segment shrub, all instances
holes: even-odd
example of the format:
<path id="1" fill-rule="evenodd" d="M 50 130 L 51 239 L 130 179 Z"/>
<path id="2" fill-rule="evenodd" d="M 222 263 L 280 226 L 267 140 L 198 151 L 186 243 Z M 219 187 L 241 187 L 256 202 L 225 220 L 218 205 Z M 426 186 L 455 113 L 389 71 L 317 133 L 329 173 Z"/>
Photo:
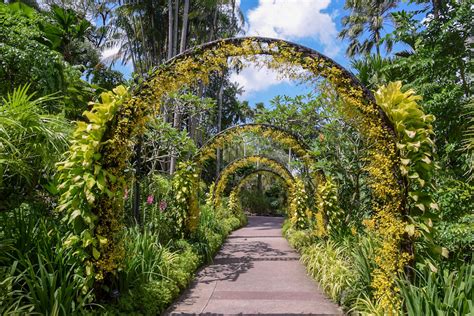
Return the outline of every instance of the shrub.
<path id="1" fill-rule="evenodd" d="M 288 234 L 288 240 L 289 242 L 292 247 L 299 251 L 303 250 L 304 248 L 310 246 L 313 240 L 311 236 L 309 231 L 297 230 L 295 230 Z"/>
<path id="2" fill-rule="evenodd" d="M 303 249 L 302 251 L 301 260 L 307 268 L 309 274 L 318 281 L 327 295 L 336 302 L 343 305 L 347 305 L 348 297 L 355 297 L 353 286 L 357 279 L 350 261 L 350 257 L 344 253 L 344 249 L 330 241 L 321 241 Z"/>

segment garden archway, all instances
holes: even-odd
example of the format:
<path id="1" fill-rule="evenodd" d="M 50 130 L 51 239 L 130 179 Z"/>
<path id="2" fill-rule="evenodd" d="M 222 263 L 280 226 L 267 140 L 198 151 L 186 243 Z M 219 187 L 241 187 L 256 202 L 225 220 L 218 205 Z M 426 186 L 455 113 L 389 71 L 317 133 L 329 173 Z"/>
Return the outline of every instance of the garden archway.
<path id="1" fill-rule="evenodd" d="M 265 156 L 256 155 L 252 156 L 248 156 L 237 159 L 227 165 L 221 172 L 215 182 L 214 190 L 213 195 L 215 205 L 219 205 L 221 198 L 221 196 L 224 192 L 229 180 L 229 176 L 233 174 L 241 168 L 254 164 L 260 165 L 261 164 L 272 170 L 277 173 L 282 177 L 283 177 L 288 184 L 291 184 L 294 180 L 293 176 L 286 166 L 280 162 L 274 159 Z"/>
<path id="2" fill-rule="evenodd" d="M 243 176 L 235 185 L 232 190 L 237 195 L 239 194 L 243 186 L 248 183 L 249 180 L 256 175 L 261 174 L 269 174 L 280 179 L 285 185 L 288 185 L 287 180 L 281 175 L 277 172 L 276 172 L 271 169 L 270 169 L 258 168 L 260 169 L 251 170 L 253 171 Z"/>
<path id="3" fill-rule="evenodd" d="M 88 122 L 79 122 L 71 143 L 69 154 L 61 165 L 59 211 L 65 211 L 65 222 L 69 223 L 70 232 L 64 246 L 76 248 L 83 262 L 82 273 L 92 281 L 99 281 L 118 268 L 123 256 L 120 240 L 124 185 L 128 163 L 132 153 L 133 139 L 144 132 L 145 124 L 149 117 L 158 111 L 165 95 L 190 86 L 198 82 L 208 83 L 210 74 L 224 71 L 228 66 L 229 59 L 250 62 L 274 69 L 290 79 L 301 80 L 315 80 L 321 77 L 328 81 L 343 101 L 344 119 L 353 124 L 371 145 L 367 170 L 371 179 L 369 185 L 373 194 L 374 226 L 383 245 L 377 250 L 377 269 L 374 273 L 374 284 L 377 298 L 389 299 L 394 290 L 393 277 L 404 265 L 409 258 L 408 254 L 399 251 L 405 227 L 406 203 L 406 181 L 399 171 L 400 157 L 396 146 L 397 138 L 392 125 L 383 111 L 375 102 L 374 96 L 347 70 L 329 58 L 309 48 L 282 40 L 258 37 L 226 39 L 212 42 L 184 52 L 152 71 L 151 75 L 130 94 L 124 87 L 118 87 L 112 92 L 103 94 L 100 102 L 95 103 L 92 109 L 85 113 Z M 295 70 L 295 65 L 305 71 Z"/>
<path id="4" fill-rule="evenodd" d="M 300 137 L 292 132 L 276 126 L 268 124 L 261 124 L 252 123 L 248 124 L 245 124 L 233 126 L 226 129 L 215 135 L 204 144 L 199 150 L 194 159 L 197 163 L 201 164 L 208 159 L 214 157 L 217 148 L 222 148 L 224 144 L 236 136 L 246 132 L 250 132 L 266 138 L 269 138 L 279 144 L 292 150 L 294 154 L 308 165 L 315 164 L 316 160 L 309 152 L 309 146 L 302 141 Z"/>
<path id="5" fill-rule="evenodd" d="M 286 189 L 290 195 L 293 186 L 295 182 L 294 178 L 289 179 L 278 172 L 272 169 L 268 168 L 259 168 L 253 170 L 246 174 L 237 181 L 233 186 L 229 195 L 229 204 L 238 207 L 239 211 L 242 212 L 242 209 L 240 193 L 243 187 L 254 177 L 258 175 L 269 175 L 280 180 L 286 188 Z"/>

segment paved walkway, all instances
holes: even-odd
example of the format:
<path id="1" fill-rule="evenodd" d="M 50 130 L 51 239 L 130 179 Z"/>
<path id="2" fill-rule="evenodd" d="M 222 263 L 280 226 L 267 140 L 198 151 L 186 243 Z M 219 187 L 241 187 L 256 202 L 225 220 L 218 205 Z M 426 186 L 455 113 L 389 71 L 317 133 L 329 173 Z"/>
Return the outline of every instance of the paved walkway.
<path id="1" fill-rule="evenodd" d="M 197 278 L 191 286 L 168 311 L 165 315 L 253 315 L 257 314 L 276 315 L 342 315 L 341 310 L 324 296 L 314 281 L 306 274 L 304 266 L 299 262 L 299 255 L 293 250 L 282 236 L 281 229 L 283 219 L 270 217 L 249 217 L 249 225 L 232 233 L 215 258 L 213 263 L 198 272 Z"/>

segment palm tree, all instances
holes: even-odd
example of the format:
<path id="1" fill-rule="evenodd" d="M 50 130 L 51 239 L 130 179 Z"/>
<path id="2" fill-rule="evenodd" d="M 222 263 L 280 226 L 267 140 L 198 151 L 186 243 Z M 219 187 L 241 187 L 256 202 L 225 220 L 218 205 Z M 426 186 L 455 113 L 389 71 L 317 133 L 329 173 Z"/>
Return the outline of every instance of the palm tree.
<path id="1" fill-rule="evenodd" d="M 380 50 L 383 43 L 385 43 L 385 47 L 388 53 L 392 49 L 393 43 L 389 38 L 383 38 L 382 35 L 384 27 L 387 23 L 391 21 L 391 10 L 397 5 L 397 0 L 346 0 L 345 9 L 351 10 L 350 15 L 343 17 L 342 21 L 343 29 L 339 34 L 339 38 L 351 40 L 345 53 L 350 57 L 361 54 L 370 54 L 374 47 L 378 56 L 380 56 Z"/>
<path id="2" fill-rule="evenodd" d="M 394 76 L 388 66 L 391 64 L 391 59 L 385 58 L 378 55 L 369 55 L 363 58 L 351 61 L 351 65 L 353 69 L 357 72 L 356 74 L 359 80 L 366 86 L 371 89 L 375 89 L 379 86 L 393 80 Z"/>

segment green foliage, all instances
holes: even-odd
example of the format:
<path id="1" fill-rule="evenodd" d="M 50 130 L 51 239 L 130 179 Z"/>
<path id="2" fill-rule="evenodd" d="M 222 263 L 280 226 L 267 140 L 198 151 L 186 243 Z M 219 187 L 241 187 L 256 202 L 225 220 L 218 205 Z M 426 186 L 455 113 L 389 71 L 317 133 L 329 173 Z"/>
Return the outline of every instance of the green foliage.
<path id="1" fill-rule="evenodd" d="M 68 143 L 69 125 L 62 116 L 49 115 L 45 109 L 45 104 L 56 99 L 50 96 L 35 98 L 35 93 L 29 93 L 29 86 L 23 86 L 16 89 L 0 100 L 0 192 L 1 197 L 0 210 L 12 207 L 21 203 L 21 199 L 34 197 L 34 190 L 38 184 L 46 182 L 52 171 L 55 163 L 66 149 Z"/>
<path id="2" fill-rule="evenodd" d="M 391 81 L 394 76 L 389 68 L 391 61 L 389 58 L 384 58 L 378 55 L 368 55 L 363 58 L 351 61 L 351 65 L 357 72 L 357 76 L 360 81 L 367 87 L 372 90 L 376 90 L 380 85 L 386 84 Z"/>
<path id="3" fill-rule="evenodd" d="M 140 231 L 139 226 L 128 228 L 124 236 L 125 243 L 124 245 L 126 254 L 134 254 L 136 255 L 125 256 L 124 267 L 118 280 L 121 282 L 118 287 L 122 292 L 131 287 L 136 287 L 140 285 L 160 278 L 166 273 L 164 264 L 168 262 L 175 262 L 175 255 L 159 243 L 159 236 L 147 229 Z"/>
<path id="4" fill-rule="evenodd" d="M 397 26 L 393 34 L 394 40 L 408 45 L 409 49 L 400 53 L 390 64 L 391 71 L 397 74 L 392 80 L 401 80 L 410 88 L 414 89 L 419 95 L 423 96 L 423 108 L 426 113 L 432 114 L 439 119 L 433 123 L 436 134 L 436 143 L 442 164 L 448 168 L 456 177 L 461 178 L 466 170 L 465 163 L 466 157 L 459 153 L 466 126 L 469 126 L 467 116 L 463 115 L 466 111 L 464 107 L 472 93 L 472 79 L 468 75 L 473 72 L 473 65 L 471 61 L 471 46 L 469 38 L 472 33 L 473 10 L 469 1 L 454 1 L 450 0 L 442 3 L 446 9 L 436 18 L 419 19 L 417 16 L 420 12 L 415 11 L 411 12 L 401 11 L 393 15 Z"/>
<path id="5" fill-rule="evenodd" d="M 405 229 L 410 237 L 422 235 L 427 250 L 433 254 L 447 256 L 447 250 L 433 243 L 433 219 L 439 218 L 434 212 L 439 210 L 439 206 L 433 199 L 432 195 L 433 185 L 432 178 L 437 166 L 434 161 L 435 155 L 433 136 L 433 128 L 431 124 L 434 120 L 434 116 L 424 113 L 417 103 L 421 98 L 414 94 L 413 89 L 402 93 L 402 85 L 400 81 L 380 87 L 375 96 L 377 103 L 387 114 L 394 126 L 398 137 L 397 146 L 400 156 L 399 167 L 402 175 L 408 182 L 408 192 L 411 224 L 407 225 Z"/>
<path id="6" fill-rule="evenodd" d="M 173 176 L 172 185 L 175 202 L 173 213 L 175 224 L 178 232 L 185 233 L 191 233 L 196 229 L 199 218 L 199 211 L 198 198 L 196 189 L 199 179 L 197 169 L 195 164 L 191 162 L 183 162 L 179 164 L 178 169 Z"/>
<path id="7" fill-rule="evenodd" d="M 129 97 L 128 92 L 123 86 L 119 86 L 112 92 L 101 94 L 102 99 L 93 110 L 83 114 L 88 118 L 88 122 L 79 121 L 72 137 L 70 148 L 65 160 L 58 165 L 61 195 L 58 202 L 58 212 L 63 213 L 64 220 L 70 228 L 70 234 L 64 243 L 65 247 L 75 249 L 75 254 L 84 265 L 78 267 L 77 274 L 88 276 L 91 286 L 97 267 L 93 267 L 93 262 L 97 263 L 98 259 L 107 258 L 112 253 L 118 238 L 117 234 L 121 227 L 109 227 L 109 231 L 103 231 L 104 235 L 96 234 L 95 229 L 99 219 L 92 206 L 100 195 L 105 195 L 119 199 L 123 199 L 123 192 L 117 184 L 118 179 L 103 168 L 99 148 L 104 145 L 103 137 L 109 123 L 113 118 L 116 111 Z M 121 217 L 118 210 L 114 210 L 114 214 L 109 215 L 116 218 Z M 101 269 L 111 269 L 102 265 Z M 115 185 L 115 191 L 111 186 Z M 103 214 L 104 217 L 110 214 Z M 118 257 L 111 260 L 118 260 Z"/>
<path id="8" fill-rule="evenodd" d="M 216 253 L 223 241 L 225 232 L 225 227 L 222 226 L 224 222 L 221 220 L 219 220 L 218 213 L 222 213 L 222 211 L 219 212 L 212 207 L 206 206 L 201 209 L 199 223 L 198 227 L 193 237 L 195 241 L 195 246 L 199 253 L 200 253 L 206 262 L 212 260 L 214 254 Z"/>
<path id="9" fill-rule="evenodd" d="M 469 180 L 474 180 L 474 98 L 471 97 L 469 101 L 466 106 L 468 120 L 467 123 L 467 130 L 465 133 L 463 143 L 463 149 L 467 154 L 467 173 L 469 176 Z"/>
<path id="10" fill-rule="evenodd" d="M 85 49 L 87 44 L 91 45 L 86 39 L 91 27 L 91 23 L 84 18 L 81 18 L 74 10 L 65 8 L 57 5 L 52 5 L 50 10 L 48 13 L 48 18 L 39 25 L 39 27 L 43 34 L 42 41 L 52 49 L 61 53 L 65 61 L 73 65 L 80 64 L 86 65 L 87 62 L 83 56 L 89 51 L 91 51 L 97 55 L 96 51 L 89 49 Z M 98 56 L 93 56 L 94 62 L 98 60 Z M 95 66 L 95 62 L 94 64 L 88 66 Z"/>
<path id="11" fill-rule="evenodd" d="M 92 295 L 90 291 L 84 291 L 85 278 L 75 273 L 76 268 L 80 263 L 74 255 L 72 249 L 64 249 L 62 245 L 64 232 L 59 229 L 61 222 L 43 210 L 44 206 L 23 204 L 19 208 L 12 211 L 0 213 L 1 218 L 0 243 L 4 256 L 0 262 L 0 275 L 5 278 L 0 283 L 0 314 L 18 314 L 69 315 L 83 311 L 87 308 L 92 301 Z"/>
<path id="12" fill-rule="evenodd" d="M 0 31 L 0 80 L 0 95 L 5 95 L 21 85 L 31 84 L 31 90 L 42 96 L 55 93 L 57 97 L 56 102 L 50 102 L 48 110 L 53 113 L 64 112 L 66 117 L 70 119 L 77 119 L 87 107 L 87 103 L 95 96 L 95 89 L 81 78 L 85 66 L 93 67 L 99 58 L 97 52 L 85 38 L 88 22 L 78 17 L 72 10 L 68 10 L 55 6 L 51 15 L 40 13 L 19 2 L 10 5 L 0 4 L 0 23 L 2 27 Z"/>
<path id="13" fill-rule="evenodd" d="M 413 89 L 402 93 L 402 86 L 401 82 L 395 82 L 382 87 L 377 91 L 376 96 L 377 103 L 387 114 L 394 126 L 398 136 L 397 147 L 401 155 L 400 168 L 402 175 L 409 179 L 410 190 L 409 195 L 414 209 L 411 214 L 415 215 L 422 214 L 433 209 L 439 209 L 438 205 L 434 203 L 430 195 L 425 190 L 430 188 L 432 175 L 437 165 L 433 162 L 434 156 L 433 128 L 431 124 L 434 120 L 433 116 L 424 113 L 417 103 L 421 98 L 415 95 Z"/>
<path id="14" fill-rule="evenodd" d="M 377 55 L 380 55 L 381 46 L 384 44 L 387 52 L 391 51 L 393 44 L 393 40 L 389 37 L 384 37 L 384 27 L 391 18 L 391 10 L 396 7 L 397 1 L 392 0 L 380 1 L 366 1 L 346 0 L 344 8 L 351 11 L 350 15 L 342 18 L 342 22 L 343 28 L 339 34 L 339 38 L 351 40 L 350 41 L 345 53 L 350 57 L 357 55 L 369 55 L 375 46 Z"/>
<path id="15" fill-rule="evenodd" d="M 198 256 L 189 243 L 183 240 L 175 241 L 174 245 L 166 247 L 160 244 L 158 235 L 148 230 L 140 231 L 139 227 L 133 227 L 127 230 L 125 237 L 125 250 L 126 254 L 123 268 L 117 278 L 117 289 L 119 296 L 117 304 L 106 305 L 105 310 L 113 314 L 128 313 L 147 315 L 156 315 L 161 313 L 178 295 L 188 284 L 191 280 L 194 272 L 200 263 Z"/>
<path id="16" fill-rule="evenodd" d="M 437 272 L 433 272 L 426 267 L 420 271 L 416 271 L 415 279 L 412 283 L 408 279 L 398 281 L 407 315 L 468 315 L 472 314 L 474 301 L 474 264 L 465 263 L 458 271 L 441 270 Z"/>
<path id="17" fill-rule="evenodd" d="M 322 212 L 327 220 L 326 230 L 330 234 L 336 233 L 340 233 L 347 229 L 347 225 L 344 221 L 344 213 L 342 209 L 338 206 L 337 195 L 337 188 L 331 177 L 327 176 L 324 183 L 319 184 L 317 190 L 316 205 L 318 212 Z"/>
<path id="18" fill-rule="evenodd" d="M 308 228 L 310 218 L 308 216 L 307 212 L 308 208 L 307 201 L 307 197 L 305 187 L 303 181 L 300 179 L 295 179 L 295 182 L 290 192 L 289 201 L 289 217 L 293 225 L 297 229 L 304 229 Z"/>
<path id="19" fill-rule="evenodd" d="M 350 292 L 354 290 L 352 287 L 357 280 L 352 268 L 349 256 L 344 253 L 344 249 L 340 247 L 332 241 L 321 241 L 323 242 L 313 244 L 308 247 L 302 249 L 301 260 L 305 265 L 310 275 L 317 280 L 325 292 L 331 299 L 340 304 L 345 304 L 349 296 L 355 294 Z"/>
<path id="20" fill-rule="evenodd" d="M 254 123 L 270 124 L 291 131 L 300 136 L 306 141 L 309 141 L 318 135 L 318 130 L 323 124 L 324 116 L 320 110 L 324 105 L 325 95 L 323 90 L 321 95 L 315 95 L 311 94 L 305 95 L 300 95 L 293 97 L 285 96 L 277 96 L 270 101 L 270 108 L 261 107 L 257 107 L 254 117 Z"/>
<path id="21" fill-rule="evenodd" d="M 288 240 L 288 241 L 293 248 L 299 251 L 301 251 L 305 248 L 311 245 L 314 241 L 309 231 L 299 230 L 295 230 L 291 228 L 290 228 L 284 233 Z"/>
<path id="22" fill-rule="evenodd" d="M 131 314 L 156 315 L 164 311 L 182 291 L 186 288 L 193 277 L 194 272 L 201 263 L 212 259 L 229 233 L 241 225 L 239 220 L 233 216 L 229 209 L 215 210 L 209 207 L 202 207 L 198 225 L 190 240 L 176 239 L 169 242 L 166 246 L 160 243 L 161 235 L 148 229 L 141 230 L 138 226 L 127 229 L 124 237 L 125 255 L 124 267 L 120 271 L 117 277 L 116 284 L 119 295 L 118 302 L 105 306 L 105 311 L 114 314 L 126 313 Z"/>
<path id="23" fill-rule="evenodd" d="M 0 6 L 0 38 L 0 95 L 4 95 L 16 87 L 30 83 L 32 91 L 37 91 L 41 95 L 46 95 L 55 92 L 60 91 L 66 86 L 62 75 L 65 66 L 61 55 L 40 42 L 43 35 L 39 28 L 40 23 L 45 22 L 45 18 L 30 8 L 23 5 L 12 4 L 6 5 L 2 3 Z"/>
<path id="24" fill-rule="evenodd" d="M 464 182 L 448 178 L 446 174 L 446 179 L 440 179 L 435 197 L 439 204 L 440 210 L 440 221 L 435 224 L 436 232 L 435 237 L 437 243 L 444 246 L 449 250 L 450 258 L 449 262 L 455 265 L 464 262 L 470 262 L 474 249 L 474 231 L 472 228 L 474 225 L 474 216 L 472 212 L 474 209 L 474 186 Z"/>
<path id="25" fill-rule="evenodd" d="M 123 74 L 120 72 L 109 68 L 102 64 L 98 64 L 90 73 L 89 76 L 93 75 L 92 76 L 91 83 L 100 87 L 105 90 L 111 90 L 117 86 L 125 84 L 125 80 Z"/>

